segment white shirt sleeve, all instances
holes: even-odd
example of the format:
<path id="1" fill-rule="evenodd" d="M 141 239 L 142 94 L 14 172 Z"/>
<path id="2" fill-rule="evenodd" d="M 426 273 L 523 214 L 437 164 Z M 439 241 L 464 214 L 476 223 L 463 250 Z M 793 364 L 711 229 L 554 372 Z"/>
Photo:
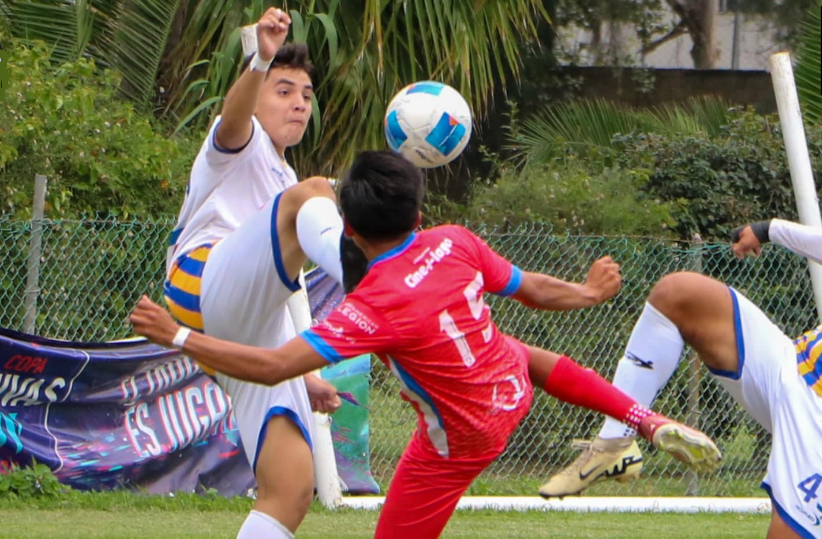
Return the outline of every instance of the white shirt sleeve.
<path id="1" fill-rule="evenodd" d="M 221 149 L 216 142 L 216 131 L 222 116 L 218 116 L 208 134 L 206 157 L 208 164 L 213 168 L 218 169 L 225 166 L 229 163 L 236 162 L 245 158 L 245 156 L 253 152 L 257 145 L 262 139 L 263 131 L 262 126 L 256 118 L 252 116 L 252 131 L 250 139 L 245 145 L 240 148 L 232 150 Z"/>
<path id="2" fill-rule="evenodd" d="M 822 264 L 822 228 L 808 226 L 793 222 L 777 219 L 772 219 L 769 229 L 769 237 L 772 242 L 780 245 L 799 255 L 810 259 L 818 263 Z"/>

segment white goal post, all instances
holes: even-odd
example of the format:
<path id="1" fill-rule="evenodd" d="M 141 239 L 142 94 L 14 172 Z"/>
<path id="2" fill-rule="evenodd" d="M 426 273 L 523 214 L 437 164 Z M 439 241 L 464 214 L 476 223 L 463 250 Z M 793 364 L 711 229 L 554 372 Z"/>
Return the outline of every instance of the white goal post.
<path id="1" fill-rule="evenodd" d="M 769 61 L 778 111 L 800 222 L 806 226 L 822 227 L 822 220 L 805 134 L 803 121 L 790 56 L 787 52 L 772 55 Z M 822 266 L 808 259 L 809 270 L 819 319 L 822 320 Z"/>

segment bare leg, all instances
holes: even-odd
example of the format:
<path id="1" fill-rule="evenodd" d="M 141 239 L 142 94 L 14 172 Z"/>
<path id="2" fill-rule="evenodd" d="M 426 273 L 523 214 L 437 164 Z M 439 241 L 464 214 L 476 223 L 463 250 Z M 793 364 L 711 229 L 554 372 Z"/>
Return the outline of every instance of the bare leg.
<path id="1" fill-rule="evenodd" d="M 713 369 L 735 372 L 738 364 L 733 316 L 733 305 L 729 289 L 724 284 L 695 273 L 679 273 L 664 277 L 652 290 L 646 308 L 635 327 L 624 358 L 620 362 L 613 384 L 642 405 L 650 407 L 657 393 L 666 383 L 675 370 L 686 342 L 692 345 L 702 356 L 705 363 Z M 572 464 L 553 476 L 539 490 L 544 497 L 559 497 L 580 492 L 596 481 L 607 477 L 622 480 L 638 477 L 642 464 L 641 452 L 634 441 L 635 431 L 625 426 L 620 417 L 608 418 L 595 441 L 578 447 L 584 451 Z M 711 468 L 718 464 L 719 453 L 714 444 L 701 434 L 683 427 L 687 444 L 681 445 L 675 436 L 671 436 L 669 447 L 676 458 L 696 464 L 702 462 Z M 528 371 L 535 386 L 540 384 L 542 372 L 550 372 L 548 360 L 532 355 Z"/>
<path id="2" fill-rule="evenodd" d="M 772 512 L 772 517 L 767 534 L 766 539 L 801 539 L 801 537 L 789 527 L 779 515 L 775 508 Z"/>
<path id="3" fill-rule="evenodd" d="M 660 280 L 649 295 L 648 302 L 662 313 L 676 325 L 685 341 L 696 350 L 703 362 L 713 370 L 736 371 L 738 367 L 738 359 L 731 293 L 727 285 L 700 274 L 683 272 L 669 275 Z"/>
<path id="4" fill-rule="evenodd" d="M 253 508 L 272 517 L 293 533 L 295 532 L 307 513 L 313 498 L 314 481 L 312 453 L 299 428 L 289 419 L 283 416 L 276 416 L 269 420 L 265 439 L 257 461 L 256 474 L 258 486 L 257 497 Z"/>

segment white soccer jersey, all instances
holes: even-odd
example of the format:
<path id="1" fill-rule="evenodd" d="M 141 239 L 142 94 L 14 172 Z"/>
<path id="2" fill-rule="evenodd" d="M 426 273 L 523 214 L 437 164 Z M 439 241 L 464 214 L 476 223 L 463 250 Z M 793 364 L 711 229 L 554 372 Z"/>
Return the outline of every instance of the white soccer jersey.
<path id="1" fill-rule="evenodd" d="M 285 301 L 300 287 L 297 281 L 289 280 L 284 268 L 275 224 L 280 193 L 297 183 L 296 173 L 280 159 L 271 140 L 257 120 L 253 119 L 253 134 L 247 145 L 238 151 L 228 152 L 217 148 L 214 139 L 219 117 L 208 135 L 193 165 L 190 182 L 167 257 L 168 278 L 164 290 L 169 309 L 181 323 L 210 335 L 245 344 L 266 347 L 277 347 L 296 335 Z M 312 443 L 311 407 L 302 377 L 286 381 L 273 387 L 238 381 L 216 372 L 217 380 L 230 397 L 246 455 L 254 470 L 268 420 L 275 415 L 285 415 L 299 427 L 310 447 Z"/>
<path id="2" fill-rule="evenodd" d="M 235 230 L 251 215 L 259 210 L 276 195 L 297 182 L 297 177 L 293 169 L 280 158 L 273 143 L 256 118 L 252 117 L 253 132 L 250 141 L 241 150 L 229 151 L 218 148 L 215 142 L 215 132 L 222 118 L 218 116 L 200 150 L 193 165 L 185 197 L 172 238 L 167 257 L 167 273 L 176 257 L 196 247 L 219 240 Z"/>
<path id="3" fill-rule="evenodd" d="M 797 369 L 797 362 L 803 358 L 792 339 L 788 338 L 761 310 L 736 290 L 731 289 L 739 363 L 737 372 L 713 372 L 721 383 L 761 426 L 772 434 L 772 447 L 766 476 L 762 484 L 783 521 L 802 539 L 822 539 L 822 505 L 819 497 L 822 492 L 822 418 L 822 399 Z"/>

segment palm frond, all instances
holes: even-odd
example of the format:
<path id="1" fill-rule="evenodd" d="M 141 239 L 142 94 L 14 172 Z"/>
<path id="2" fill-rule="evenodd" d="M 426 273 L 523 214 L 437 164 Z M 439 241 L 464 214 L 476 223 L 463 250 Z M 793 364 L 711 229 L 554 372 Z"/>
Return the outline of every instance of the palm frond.
<path id="1" fill-rule="evenodd" d="M 109 44 L 112 52 L 111 64 L 121 72 L 123 79 L 121 90 L 126 96 L 140 104 L 147 104 L 154 96 L 158 70 L 168 39 L 172 24 L 181 0 L 124 0 L 119 16 L 113 21 L 114 25 Z"/>
<path id="2" fill-rule="evenodd" d="M 349 163 L 357 150 L 385 147 L 382 122 L 385 107 L 392 96 L 402 87 L 417 80 L 434 79 L 450 84 L 466 96 L 476 116 L 481 117 L 487 109 L 492 88 L 508 74 L 518 75 L 522 44 L 535 39 L 537 23 L 547 17 L 542 0 L 371 0 L 344 2 L 340 0 L 298 0 L 287 3 L 292 19 L 292 39 L 307 42 L 315 64 L 314 81 L 322 122 L 312 122 L 308 138 L 296 149 L 297 166 L 303 172 L 335 174 Z M 255 22 L 266 5 L 260 0 L 200 0 L 187 15 L 180 44 L 171 54 L 174 63 L 168 78 L 178 81 L 170 91 L 168 113 L 202 123 L 216 112 L 216 107 L 193 117 L 189 114 L 208 98 L 226 93 L 232 77 L 224 77 L 226 65 L 236 69 L 239 65 L 239 50 L 231 47 L 230 36 L 240 25 Z M 201 94 L 189 89 L 191 81 L 216 78 L 221 82 L 195 86 Z M 194 69 L 189 67 L 204 59 L 210 60 Z"/>
<path id="3" fill-rule="evenodd" d="M 40 0 L 36 2 L 31 0 L 6 0 L 3 7 L 8 16 L 8 26 L 15 37 L 30 41 L 41 40 L 53 47 L 52 59 L 57 62 L 73 61 L 85 53 L 92 31 L 93 19 L 88 0 Z"/>
<path id="4" fill-rule="evenodd" d="M 820 53 L 820 44 L 822 40 L 820 9 L 821 2 L 817 2 L 815 6 L 807 12 L 805 20 L 803 21 L 795 73 L 796 84 L 804 117 L 810 123 L 818 124 L 822 119 L 822 89 L 820 85 L 822 55 Z"/>
<path id="5" fill-rule="evenodd" d="M 646 112 L 639 113 L 627 106 L 620 106 L 606 100 L 592 100 L 563 103 L 549 108 L 538 114 L 524 120 L 517 141 L 517 149 L 528 162 L 546 162 L 560 154 L 566 147 L 582 153 L 594 148 L 608 148 L 615 135 L 627 134 L 650 127 L 657 122 Z"/>
<path id="6" fill-rule="evenodd" d="M 720 98 L 712 97 L 691 97 L 685 105 L 675 104 L 667 104 L 659 106 L 646 112 L 649 128 L 656 133 L 672 136 L 690 136 L 701 134 L 711 137 L 718 136 L 721 132 L 721 128 L 729 123 L 732 111 L 730 104 Z"/>

